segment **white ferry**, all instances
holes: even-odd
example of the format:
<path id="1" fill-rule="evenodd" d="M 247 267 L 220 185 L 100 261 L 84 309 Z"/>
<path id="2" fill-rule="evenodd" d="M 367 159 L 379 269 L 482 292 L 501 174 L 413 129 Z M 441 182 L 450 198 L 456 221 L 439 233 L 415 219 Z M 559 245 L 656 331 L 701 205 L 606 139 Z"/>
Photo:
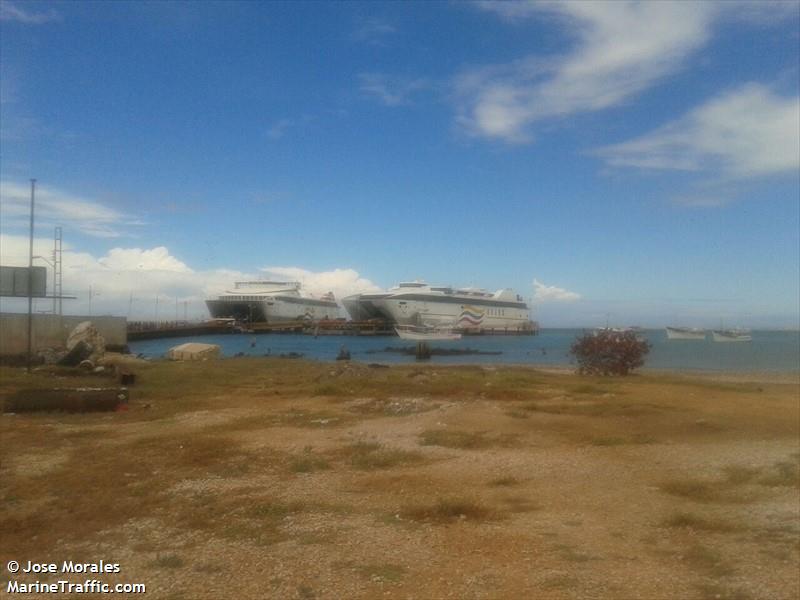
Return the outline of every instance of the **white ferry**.
<path id="1" fill-rule="evenodd" d="M 382 318 L 398 325 L 419 325 L 433 327 L 449 327 L 460 330 L 514 332 L 528 332 L 532 327 L 528 306 L 521 297 L 510 289 L 502 289 L 493 293 L 477 288 L 454 288 L 443 286 L 433 286 L 423 282 L 401 282 L 386 292 L 349 296 L 342 301 L 353 319 Z"/>
<path id="2" fill-rule="evenodd" d="M 331 291 L 318 298 L 304 291 L 299 282 L 259 281 L 235 282 L 235 289 L 227 291 L 215 298 L 206 300 L 207 307 L 212 318 L 233 318 L 240 322 L 266 322 L 335 319 L 339 317 L 339 308 Z"/>

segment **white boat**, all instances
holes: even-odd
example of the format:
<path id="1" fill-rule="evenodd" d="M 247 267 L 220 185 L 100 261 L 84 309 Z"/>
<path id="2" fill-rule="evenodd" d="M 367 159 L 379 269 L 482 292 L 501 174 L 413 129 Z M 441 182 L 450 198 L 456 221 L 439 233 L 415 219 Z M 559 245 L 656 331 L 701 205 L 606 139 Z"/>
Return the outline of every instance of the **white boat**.
<path id="1" fill-rule="evenodd" d="M 448 328 L 414 325 L 397 325 L 394 328 L 400 338 L 413 341 L 453 341 L 461 339 L 461 334 L 454 332 Z"/>
<path id="2" fill-rule="evenodd" d="M 301 321 L 317 321 L 325 319 L 334 319 L 339 317 L 339 307 L 332 293 L 326 294 L 318 298 L 304 291 L 299 282 L 259 281 L 235 282 L 234 289 L 226 291 L 215 298 L 206 300 L 207 307 L 212 318 L 232 318 L 239 322 L 255 323 L 260 322 Z"/>
<path id="3" fill-rule="evenodd" d="M 678 327 L 666 327 L 667 338 L 671 340 L 704 340 L 706 337 L 706 331 L 698 328 Z"/>
<path id="4" fill-rule="evenodd" d="M 712 333 L 713 340 L 716 342 L 747 342 L 752 341 L 752 337 L 750 334 L 749 330 L 733 329 L 728 329 L 726 330 L 713 330 Z"/>
<path id="5" fill-rule="evenodd" d="M 353 319 L 358 320 L 365 318 L 382 318 L 399 325 L 417 325 L 422 324 L 441 327 L 453 327 L 459 330 L 513 332 L 527 332 L 532 328 L 528 306 L 521 297 L 509 289 L 502 289 L 493 293 L 479 288 L 454 288 L 446 286 L 435 286 L 419 281 L 401 283 L 385 292 L 354 295 L 344 299 L 343 303 Z"/>

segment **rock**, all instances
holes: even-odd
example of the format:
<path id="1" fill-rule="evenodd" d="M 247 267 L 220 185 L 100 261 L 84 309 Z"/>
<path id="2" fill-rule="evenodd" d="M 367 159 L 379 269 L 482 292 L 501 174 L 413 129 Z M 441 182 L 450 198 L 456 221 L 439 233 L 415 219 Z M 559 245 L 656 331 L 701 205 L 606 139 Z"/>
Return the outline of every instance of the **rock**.
<path id="1" fill-rule="evenodd" d="M 73 349 L 76 345 L 82 342 L 86 344 L 91 348 L 90 359 L 95 362 L 102 358 L 105 352 L 105 339 L 98 331 L 91 321 L 84 321 L 77 325 L 72 331 L 67 339 L 66 346 L 68 351 Z"/>
<path id="2" fill-rule="evenodd" d="M 338 354 L 336 358 L 337 361 L 344 360 L 344 361 L 348 361 L 352 358 L 351 357 L 350 353 L 346 346 L 342 345 Z"/>
<path id="3" fill-rule="evenodd" d="M 83 361 L 88 359 L 92 354 L 92 347 L 84 341 L 78 341 L 57 363 L 58 365 L 65 366 L 78 366 Z"/>
<path id="4" fill-rule="evenodd" d="M 220 346 L 215 344 L 193 343 L 186 343 L 169 349 L 167 353 L 167 357 L 172 360 L 198 360 L 217 359 L 220 355 Z"/>
<path id="5" fill-rule="evenodd" d="M 37 354 L 40 357 L 44 364 L 50 365 L 51 364 L 56 364 L 66 355 L 66 351 L 62 349 L 54 348 L 43 348 L 38 351 Z"/>

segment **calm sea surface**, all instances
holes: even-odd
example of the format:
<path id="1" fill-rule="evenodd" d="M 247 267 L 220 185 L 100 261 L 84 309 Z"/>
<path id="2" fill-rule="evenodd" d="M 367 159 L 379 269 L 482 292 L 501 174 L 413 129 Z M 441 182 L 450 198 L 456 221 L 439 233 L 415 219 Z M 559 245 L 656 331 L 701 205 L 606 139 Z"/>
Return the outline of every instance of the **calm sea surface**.
<path id="1" fill-rule="evenodd" d="M 645 331 L 644 336 L 653 344 L 644 367 L 658 369 L 741 371 L 800 371 L 800 332 L 772 331 L 752 331 L 752 342 L 716 343 L 709 339 L 701 341 L 667 340 L 664 329 Z M 278 355 L 292 352 L 303 354 L 305 358 L 327 361 L 334 360 L 341 346 L 346 346 L 354 360 L 365 362 L 406 363 L 416 362 L 414 357 L 383 351 L 387 347 L 406 347 L 414 344 L 395 337 L 371 337 L 325 336 L 269 334 L 234 334 L 139 341 L 129 343 L 131 352 L 153 358 L 163 357 L 169 348 L 187 342 L 211 343 L 220 345 L 224 356 L 229 357 L 242 353 L 249 356 Z M 454 342 L 431 342 L 432 347 L 471 349 L 502 353 L 494 355 L 434 356 L 429 362 L 434 364 L 497 363 L 564 365 L 574 364 L 568 353 L 570 345 L 584 330 L 568 329 L 545 329 L 537 336 L 470 336 Z"/>

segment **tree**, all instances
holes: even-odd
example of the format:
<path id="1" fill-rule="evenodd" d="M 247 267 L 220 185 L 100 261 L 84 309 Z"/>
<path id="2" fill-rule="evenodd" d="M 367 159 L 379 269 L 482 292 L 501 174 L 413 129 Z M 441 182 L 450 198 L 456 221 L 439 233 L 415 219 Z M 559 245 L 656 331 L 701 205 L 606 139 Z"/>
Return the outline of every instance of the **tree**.
<path id="1" fill-rule="evenodd" d="M 634 332 L 606 330 L 588 333 L 575 339 L 569 351 L 577 360 L 579 374 L 600 375 L 627 375 L 633 370 L 644 365 L 644 358 L 651 348 L 651 344 L 645 340 L 639 338 Z"/>

